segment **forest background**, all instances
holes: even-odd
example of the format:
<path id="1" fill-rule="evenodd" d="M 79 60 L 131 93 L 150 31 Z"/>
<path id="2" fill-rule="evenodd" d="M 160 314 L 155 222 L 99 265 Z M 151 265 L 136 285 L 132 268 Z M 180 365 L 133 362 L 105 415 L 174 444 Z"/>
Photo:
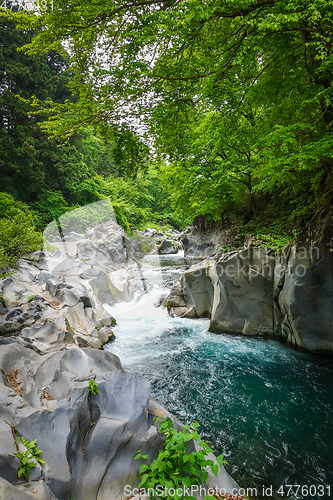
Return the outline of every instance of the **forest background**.
<path id="1" fill-rule="evenodd" d="M 333 185 L 332 164 L 332 35 L 333 3 L 329 1 L 230 0 L 226 1 L 169 0 L 66 2 L 56 0 L 37 15 L 24 11 L 2 13 L 0 30 L 1 60 L 0 87 L 1 114 L 0 119 L 0 264 L 12 264 L 18 256 L 40 245 L 40 233 L 48 222 L 70 210 L 110 196 L 118 221 L 128 232 L 161 223 L 180 229 L 191 223 L 195 215 L 204 214 L 226 226 L 237 226 L 239 234 L 251 233 L 266 246 L 279 247 L 331 216 Z"/>

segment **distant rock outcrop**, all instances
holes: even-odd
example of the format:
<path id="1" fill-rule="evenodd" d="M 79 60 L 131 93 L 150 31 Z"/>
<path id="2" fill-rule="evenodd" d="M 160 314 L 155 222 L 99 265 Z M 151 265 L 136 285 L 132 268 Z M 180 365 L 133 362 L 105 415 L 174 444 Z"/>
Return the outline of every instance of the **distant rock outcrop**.
<path id="1" fill-rule="evenodd" d="M 158 253 L 163 255 L 168 254 L 174 254 L 178 253 L 178 250 L 170 240 L 164 239 L 161 244 L 158 248 Z"/>
<path id="2" fill-rule="evenodd" d="M 208 218 L 208 215 L 201 215 L 194 218 L 192 226 L 183 231 L 180 235 L 184 251 L 184 256 L 189 259 L 204 259 L 217 253 L 227 242 L 229 247 L 231 242 L 238 247 L 239 241 L 237 235 L 233 229 L 223 228 L 220 221 L 216 222 Z"/>

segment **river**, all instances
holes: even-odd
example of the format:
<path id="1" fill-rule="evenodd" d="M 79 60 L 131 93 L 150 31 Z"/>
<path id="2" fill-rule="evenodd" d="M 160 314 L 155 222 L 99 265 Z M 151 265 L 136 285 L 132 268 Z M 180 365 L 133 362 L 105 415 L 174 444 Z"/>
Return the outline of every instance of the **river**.
<path id="1" fill-rule="evenodd" d="M 263 498 L 262 489 L 272 487 L 272 495 L 269 489 L 264 498 L 326 499 L 333 495 L 333 460 L 332 456 L 333 432 L 333 359 L 296 351 L 282 343 L 271 339 L 251 338 L 226 334 L 217 335 L 208 332 L 209 320 L 171 318 L 164 307 L 158 307 L 160 297 L 167 295 L 172 282 L 179 278 L 189 264 L 181 253 L 171 256 L 152 255 L 145 257 L 137 277 L 146 293 L 138 292 L 132 302 L 124 302 L 106 307 L 118 321 L 114 331 L 117 339 L 105 348 L 119 356 L 125 370 L 137 373 L 149 379 L 152 386 L 152 395 L 186 424 L 195 418 L 201 425 L 201 433 L 217 453 L 224 453 L 228 463 L 227 470 L 243 488 L 256 487 L 259 498 Z M 301 485 L 302 489 L 295 486 L 289 488 L 285 485 Z"/>

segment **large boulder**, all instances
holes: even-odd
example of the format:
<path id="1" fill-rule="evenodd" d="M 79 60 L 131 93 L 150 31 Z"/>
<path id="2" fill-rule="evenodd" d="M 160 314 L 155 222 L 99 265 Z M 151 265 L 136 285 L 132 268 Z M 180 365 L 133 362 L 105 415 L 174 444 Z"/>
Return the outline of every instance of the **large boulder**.
<path id="1" fill-rule="evenodd" d="M 333 255 L 325 245 L 310 249 L 293 247 L 285 261 L 280 282 L 280 292 L 278 296 L 278 302 L 282 317 L 281 324 L 281 336 L 297 347 L 312 351 L 333 354 Z"/>
<path id="2" fill-rule="evenodd" d="M 158 248 L 158 253 L 162 255 L 169 254 L 174 254 L 178 253 L 178 250 L 170 240 L 164 239 L 161 244 Z"/>
<path id="3" fill-rule="evenodd" d="M 194 218 L 193 225 L 181 233 L 179 237 L 181 239 L 184 251 L 184 256 L 189 259 L 204 259 L 212 256 L 225 247 L 236 246 L 240 243 L 235 228 L 224 228 L 219 220 L 218 222 L 210 220 L 208 215 L 201 215 Z"/>
<path id="4" fill-rule="evenodd" d="M 164 301 L 171 315 L 185 317 L 210 317 L 210 331 L 218 333 L 237 333 L 235 334 L 270 336 L 282 339 L 300 349 L 316 352 L 333 353 L 333 269 L 333 256 L 329 246 L 321 244 L 317 247 L 311 248 L 296 246 L 284 249 L 282 255 L 276 255 L 272 250 L 250 247 L 231 252 L 219 252 L 213 257 L 191 267 L 173 287 L 170 294 Z"/>
<path id="5" fill-rule="evenodd" d="M 166 301 L 171 314 L 186 317 L 211 317 L 210 331 L 237 333 L 248 335 L 258 335 L 273 334 L 274 327 L 273 318 L 273 285 L 275 256 L 257 249 L 252 249 L 224 254 L 218 258 L 207 260 L 191 267 L 174 287 Z"/>
<path id="6" fill-rule="evenodd" d="M 170 294 L 164 301 L 171 315 L 190 318 L 197 317 L 211 317 L 211 315 L 214 299 L 214 289 L 211 278 L 209 274 L 210 265 L 208 261 L 193 266 L 187 271 L 184 274 L 179 281 L 174 284 Z"/>
<path id="7" fill-rule="evenodd" d="M 273 308 L 273 285 L 275 261 L 275 256 L 273 252 L 267 252 L 254 248 L 250 248 L 235 252 L 231 252 L 223 255 L 215 261 L 211 271 L 212 283 L 214 287 L 214 302 L 211 315 L 210 331 L 221 332 L 240 333 L 246 335 L 271 335 L 274 331 Z"/>
<path id="8" fill-rule="evenodd" d="M 0 444 L 1 477 L 14 484 L 18 483 L 17 472 L 18 461 L 14 455 L 17 436 L 23 436 L 29 441 L 37 440 L 37 445 L 42 451 L 42 475 L 46 484 L 58 500 L 66 500 L 70 497 L 83 500 L 123 498 L 123 486 L 138 481 L 139 463 L 133 460 L 138 449 L 148 453 L 152 459 L 163 442 L 152 422 L 152 415 L 148 408 L 150 397 L 150 386 L 149 381 L 123 371 L 118 358 L 109 352 L 75 347 L 42 356 L 18 344 L 11 344 L 0 348 L 1 387 L 0 428 L 7 437 Z M 88 384 L 93 377 L 98 386 L 99 394 L 90 395 Z"/>

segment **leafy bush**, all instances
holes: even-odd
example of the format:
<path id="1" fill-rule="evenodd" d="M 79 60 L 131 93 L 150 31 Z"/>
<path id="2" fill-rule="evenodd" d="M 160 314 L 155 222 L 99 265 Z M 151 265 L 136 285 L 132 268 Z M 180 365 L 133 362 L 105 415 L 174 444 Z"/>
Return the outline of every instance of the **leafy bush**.
<path id="1" fill-rule="evenodd" d="M 22 203 L 15 201 L 13 197 L 5 193 L 0 193 L 0 266 L 6 268 L 15 265 L 16 262 L 23 254 L 32 252 L 40 248 L 42 237 L 40 233 L 36 232 L 32 214 L 28 207 Z"/>
<path id="2" fill-rule="evenodd" d="M 0 192 L 0 219 L 5 218 L 12 218 L 19 214 L 25 213 L 27 215 L 31 213 L 29 207 L 25 204 L 15 200 L 14 197 L 7 193 Z"/>
<path id="3" fill-rule="evenodd" d="M 269 224 L 264 220 L 259 218 L 251 220 L 248 224 L 244 225 L 240 228 L 239 236 L 242 241 L 247 234 L 251 234 L 254 239 L 255 246 L 260 247 L 267 247 L 273 249 L 278 252 L 286 245 L 291 242 L 293 238 L 291 234 L 292 230 L 288 226 L 288 221 L 285 219 L 273 221 Z"/>
<path id="4" fill-rule="evenodd" d="M 99 393 L 98 385 L 93 378 L 89 382 L 88 386 L 90 395 L 95 395 Z"/>
<path id="5" fill-rule="evenodd" d="M 65 213 L 70 210 L 61 192 L 59 191 L 48 189 L 39 194 L 39 198 L 38 202 L 34 202 L 30 204 L 30 205 L 34 211 L 34 218 L 37 228 L 41 230 L 45 228 L 48 223 L 53 221 L 55 218 L 59 217 Z"/>
<path id="6" fill-rule="evenodd" d="M 31 468 L 36 466 L 36 462 L 30 460 L 34 459 L 40 463 L 44 463 L 44 461 L 41 457 L 42 451 L 37 448 L 36 445 L 37 440 L 31 441 L 33 442 L 28 442 L 26 438 L 20 436 L 19 439 L 26 447 L 26 451 L 24 452 L 18 451 L 17 453 L 13 453 L 20 459 L 18 470 L 18 477 L 24 476 L 28 482 L 31 472 Z"/>
<path id="7" fill-rule="evenodd" d="M 185 487 L 189 488 L 194 485 L 198 486 L 206 481 L 208 477 L 208 473 L 207 468 L 209 467 L 214 475 L 217 476 L 219 467 L 214 461 L 205 457 L 212 451 L 207 442 L 202 440 L 197 430 L 199 424 L 194 421 L 191 426 L 187 425 L 180 432 L 173 428 L 173 422 L 168 416 L 160 425 L 160 430 L 166 437 L 164 449 L 160 450 L 157 458 L 151 463 L 147 465 L 143 463 L 140 467 L 141 481 L 138 488 L 143 488 L 147 491 L 150 487 L 153 490 L 160 485 L 167 488 L 167 491 L 173 489 L 175 494 L 162 493 L 156 498 L 170 500 L 179 500 L 182 496 L 177 495 L 177 489 Z M 227 463 L 224 459 L 222 454 L 216 458 L 220 467 Z M 194 446 L 196 440 L 200 448 L 198 452 L 190 451 Z M 139 450 L 135 460 L 140 458 L 147 459 L 149 455 L 142 455 Z M 216 500 L 212 496 L 206 495 L 205 500 Z M 194 497 L 185 496 L 184 499 L 194 499 Z M 159 417 L 154 420 L 158 420 L 163 417 Z"/>

